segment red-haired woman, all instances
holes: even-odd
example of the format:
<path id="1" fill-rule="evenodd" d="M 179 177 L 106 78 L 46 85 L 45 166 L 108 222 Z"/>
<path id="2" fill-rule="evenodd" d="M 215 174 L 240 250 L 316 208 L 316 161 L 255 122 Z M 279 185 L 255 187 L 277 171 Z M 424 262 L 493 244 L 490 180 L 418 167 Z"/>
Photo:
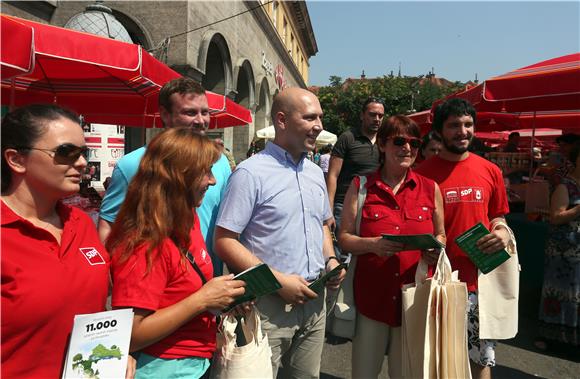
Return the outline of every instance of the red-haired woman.
<path id="1" fill-rule="evenodd" d="M 440 242 L 445 243 L 442 195 L 435 182 L 415 173 L 411 170 L 421 144 L 419 127 L 406 116 L 396 115 L 384 120 L 377 134 L 377 141 L 380 151 L 380 167 L 376 172 L 367 176 L 366 186 L 367 196 L 361 211 L 360 236 L 356 235 L 356 216 L 360 178 L 355 177 L 348 190 L 345 198 L 339 240 L 341 248 L 358 256 L 354 280 L 354 291 L 357 314 L 356 334 L 353 340 L 352 355 L 352 378 L 379 377 L 385 350 L 388 346 L 389 376 L 393 378 L 402 376 L 401 357 L 401 288 L 403 284 L 414 282 L 416 267 L 422 253 L 417 250 L 410 250 L 403 245 L 383 239 L 381 234 L 433 234 Z M 435 263 L 438 252 L 425 250 L 424 256 L 428 264 Z"/>
<path id="2" fill-rule="evenodd" d="M 244 292 L 244 282 L 232 279 L 232 275 L 213 278 L 212 263 L 201 234 L 195 208 L 200 205 L 206 191 L 215 181 L 211 173 L 211 166 L 219 157 L 219 150 L 214 143 L 194 130 L 186 128 L 171 128 L 159 134 L 149 143 L 136 175 L 129 186 L 127 195 L 106 244 L 113 257 L 112 266 L 113 288 L 112 305 L 117 308 L 133 307 L 135 312 L 130 350 L 140 352 L 137 364 L 136 378 L 201 377 L 206 371 L 215 348 L 216 324 L 212 311 L 220 311 Z"/>

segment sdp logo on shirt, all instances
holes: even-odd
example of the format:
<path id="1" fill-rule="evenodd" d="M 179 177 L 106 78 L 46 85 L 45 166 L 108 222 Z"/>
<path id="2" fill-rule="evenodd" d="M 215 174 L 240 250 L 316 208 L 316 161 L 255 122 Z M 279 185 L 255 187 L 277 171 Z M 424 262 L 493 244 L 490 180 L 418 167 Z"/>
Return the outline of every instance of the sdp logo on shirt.
<path id="1" fill-rule="evenodd" d="M 90 265 L 95 265 L 104 264 L 106 263 L 104 259 L 96 248 L 92 247 L 87 247 L 83 248 L 79 248 L 80 251 L 87 260 L 88 261 Z"/>
<path id="2" fill-rule="evenodd" d="M 452 187 L 444 189 L 444 200 L 447 204 L 451 203 L 466 202 L 477 202 L 479 203 L 484 202 L 484 189 L 480 187 Z"/>

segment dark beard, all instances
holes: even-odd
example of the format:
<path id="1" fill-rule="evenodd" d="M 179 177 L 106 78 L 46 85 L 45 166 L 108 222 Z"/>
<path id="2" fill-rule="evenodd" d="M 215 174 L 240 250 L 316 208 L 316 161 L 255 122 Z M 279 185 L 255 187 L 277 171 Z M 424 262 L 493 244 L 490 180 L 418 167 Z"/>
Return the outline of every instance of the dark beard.
<path id="1" fill-rule="evenodd" d="M 442 139 L 444 140 L 442 142 L 446 150 L 454 154 L 460 155 L 463 154 L 468 151 L 469 147 L 470 147 L 473 140 L 473 136 L 471 136 L 469 140 L 469 145 L 465 148 L 459 148 L 454 145 L 448 143 L 446 139 Z"/>

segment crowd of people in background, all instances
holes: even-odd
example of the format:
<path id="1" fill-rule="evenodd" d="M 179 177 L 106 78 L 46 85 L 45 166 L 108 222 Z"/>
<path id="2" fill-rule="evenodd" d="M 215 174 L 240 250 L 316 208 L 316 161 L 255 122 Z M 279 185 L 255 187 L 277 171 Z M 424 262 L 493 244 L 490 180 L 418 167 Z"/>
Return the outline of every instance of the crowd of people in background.
<path id="1" fill-rule="evenodd" d="M 307 286 L 348 259 L 349 254 L 359 257 L 354 279 L 357 320 L 352 352 L 352 377 L 378 377 L 387 350 L 390 377 L 401 377 L 401 287 L 414 281 L 418 263 L 424 260 L 431 274 L 441 249 L 418 250 L 380 237 L 384 234 L 431 234 L 444 245 L 452 266 L 468 289 L 468 349 L 474 378 L 487 378 L 496 362 L 495 341 L 514 337 L 518 327 L 509 311 L 514 296 L 501 280 L 482 283 L 475 265 L 454 241 L 457 236 L 480 221 L 491 231 L 476 242 L 486 255 L 508 247 L 513 238 L 504 216 L 510 212 L 502 173 L 496 165 L 474 153 L 477 114 L 470 102 L 457 98 L 445 101 L 435 111 L 432 131 L 423 137 L 414 121 L 403 115 L 385 116 L 384 100 L 376 97 L 361 100 L 360 122 L 340 135 L 335 145 L 316 146 L 316 139 L 323 129 L 321 105 L 314 93 L 298 88 L 283 89 L 274 98 L 270 115 L 276 132 L 273 142 L 252 141 L 244 161 L 236 163 L 221 139 L 211 141 L 205 134 L 210 118 L 205 90 L 193 80 L 181 77 L 166 84 L 159 94 L 159 113 L 165 129 L 145 146 L 124 156 L 116 165 L 102 199 L 83 182 L 87 149 L 78 116 L 55 105 L 31 105 L 9 112 L 2 121 L 2 373 L 6 377 L 60 377 L 74 315 L 104 311 L 108 292 L 112 293 L 112 308 L 134 308 L 130 363 L 126 376 L 142 378 L 199 377 L 207 375 L 216 346 L 216 314 L 245 292 L 245 283 L 224 272 L 237 273 L 266 262 L 283 288 L 235 309 L 242 314 L 257 308 L 271 348 L 274 377 L 319 377 L 326 328 L 345 269 L 328 281 L 326 291 L 318 294 Z M 550 176 L 553 188 L 549 220 L 553 227 L 547 247 L 538 349 L 555 340 L 578 346 L 580 287 L 580 143 L 577 135 L 564 135 L 558 141 L 563 155 Z M 93 220 L 75 206 L 77 195 L 99 207 L 98 220 Z M 520 136 L 513 133 L 503 151 L 517 151 Z M 367 195 L 363 204 L 357 204 L 362 187 Z"/>

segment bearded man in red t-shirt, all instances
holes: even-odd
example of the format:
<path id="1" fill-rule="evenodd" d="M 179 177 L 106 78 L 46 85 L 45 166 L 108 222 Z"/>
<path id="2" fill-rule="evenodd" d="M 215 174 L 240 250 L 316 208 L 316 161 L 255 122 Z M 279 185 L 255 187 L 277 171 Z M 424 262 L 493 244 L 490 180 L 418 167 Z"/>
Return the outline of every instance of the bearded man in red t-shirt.
<path id="1" fill-rule="evenodd" d="M 510 240 L 509 231 L 500 223 L 505 223 L 504 215 L 509 212 L 507 196 L 501 172 L 496 165 L 468 151 L 473 138 L 476 118 L 476 110 L 467 100 L 455 98 L 446 101 L 438 107 L 434 115 L 433 130 L 441 136 L 443 147 L 439 155 L 424 161 L 415 171 L 438 182 L 443 196 L 445 216 L 445 229 L 447 237 L 447 252 L 454 270 L 459 270 L 459 279 L 467 283 L 470 303 L 468 318 L 468 344 L 473 378 L 491 378 L 491 367 L 495 366 L 495 340 L 480 339 L 480 311 L 478 304 L 478 269 L 455 242 L 455 238 L 479 222 L 485 225 L 492 232 L 477 241 L 478 247 L 485 253 L 491 254 L 507 247 Z M 506 336 L 500 338 L 512 338 L 514 335 Z"/>

